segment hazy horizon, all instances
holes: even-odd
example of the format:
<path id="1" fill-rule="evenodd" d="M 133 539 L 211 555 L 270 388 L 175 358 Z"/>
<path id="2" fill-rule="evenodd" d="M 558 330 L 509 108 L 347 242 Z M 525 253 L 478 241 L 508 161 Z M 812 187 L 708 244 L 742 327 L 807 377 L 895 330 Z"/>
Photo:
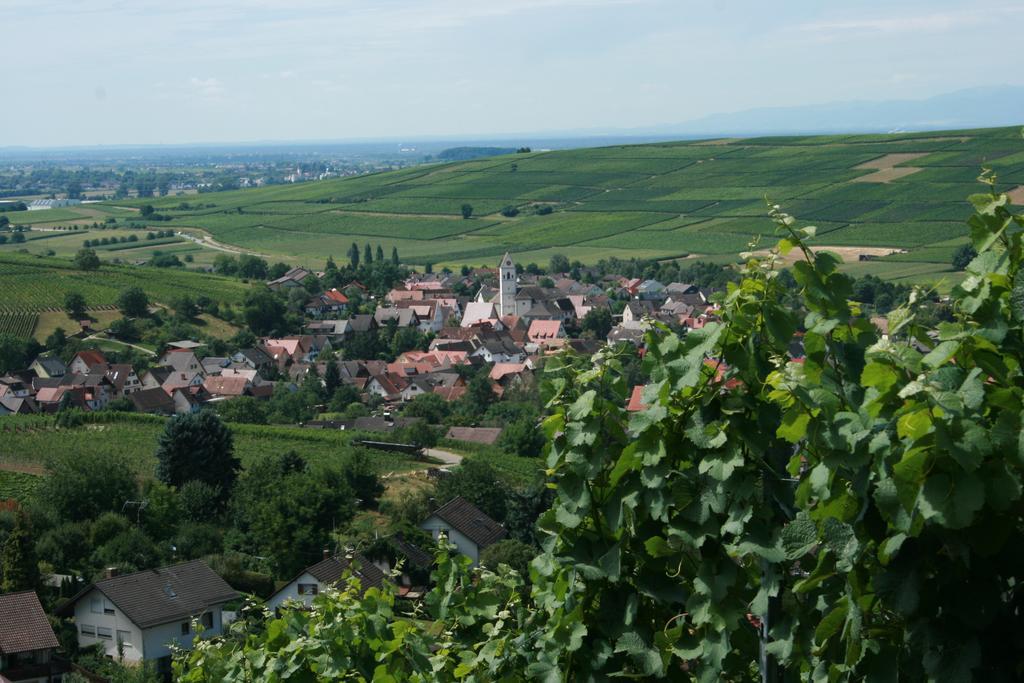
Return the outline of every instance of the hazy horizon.
<path id="1" fill-rule="evenodd" d="M 63 147 L 71 146 L 490 138 L 521 135 L 612 134 L 683 123 L 715 113 L 838 102 L 923 99 L 967 88 L 1024 83 L 1010 68 L 1016 58 L 1013 40 L 993 40 L 993 32 L 1024 15 L 1024 6 L 1003 1 L 886 3 L 870 0 L 829 8 L 802 0 L 779 7 L 744 0 L 726 8 L 668 0 L 437 0 L 425 4 L 405 0 L 274 0 L 159 3 L 154 0 L 65 2 L 56 0 L 9 0 L 0 7 L 9 54 L 18 55 L 19 67 L 4 80 L 14 97 L 0 113 L 0 146 Z"/>

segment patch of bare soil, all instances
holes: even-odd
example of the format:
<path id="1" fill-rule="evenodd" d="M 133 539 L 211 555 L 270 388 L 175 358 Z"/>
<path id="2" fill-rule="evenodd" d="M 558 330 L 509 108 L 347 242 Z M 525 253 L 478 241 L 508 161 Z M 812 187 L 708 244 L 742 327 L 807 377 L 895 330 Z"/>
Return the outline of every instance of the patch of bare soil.
<path id="1" fill-rule="evenodd" d="M 887 183 L 893 180 L 911 175 L 923 169 L 919 167 L 893 167 L 882 169 L 872 173 L 852 179 L 851 182 L 872 183 Z"/>
<path id="2" fill-rule="evenodd" d="M 47 471 L 43 466 L 20 463 L 4 462 L 0 462 L 0 470 L 35 475 L 46 475 Z"/>
<path id="3" fill-rule="evenodd" d="M 741 138 L 719 138 L 721 139 L 706 140 L 693 143 L 696 145 L 707 146 L 717 146 L 730 145 L 743 139 Z"/>
<path id="4" fill-rule="evenodd" d="M 1006 193 L 1011 203 L 1018 206 L 1024 205 L 1024 185 L 1014 188 L 1016 189 L 1011 190 Z"/>
<path id="5" fill-rule="evenodd" d="M 887 169 L 895 166 L 927 155 L 929 153 L 891 153 L 862 163 L 854 167 L 856 169 Z"/>
<path id="6" fill-rule="evenodd" d="M 862 256 L 876 258 L 896 253 L 906 253 L 907 249 L 883 247 L 832 246 L 813 246 L 809 248 L 814 252 L 827 251 L 835 253 L 841 257 L 845 263 L 858 262 Z M 782 259 L 788 264 L 804 259 L 801 250 L 794 249 Z M 770 252 L 766 248 L 752 253 L 756 256 L 765 256 Z"/>

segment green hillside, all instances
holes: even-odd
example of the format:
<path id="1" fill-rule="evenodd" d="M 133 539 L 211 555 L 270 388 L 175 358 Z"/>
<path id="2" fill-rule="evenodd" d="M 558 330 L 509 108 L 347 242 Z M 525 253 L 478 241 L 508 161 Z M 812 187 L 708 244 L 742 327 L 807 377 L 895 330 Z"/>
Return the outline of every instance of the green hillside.
<path id="1" fill-rule="evenodd" d="M 375 175 L 214 194 L 146 200 L 174 220 L 159 225 L 206 230 L 219 241 L 313 265 L 330 254 L 342 259 L 352 241 L 397 247 L 403 260 L 412 263 L 491 263 L 508 249 L 522 262 L 543 262 L 556 251 L 590 262 L 606 256 L 668 257 L 695 254 L 724 260 L 745 249 L 752 237 L 773 229 L 765 217 L 765 195 L 802 220 L 816 224 L 821 246 L 906 248 L 908 253 L 856 265 L 857 270 L 890 276 L 927 277 L 946 268 L 953 250 L 965 239 L 966 195 L 979 190 L 975 180 L 982 164 L 992 165 L 1007 190 L 1024 184 L 1024 146 L 1017 128 L 934 133 L 758 138 L 611 147 L 523 154 L 417 167 Z M 519 215 L 509 218 L 500 213 L 507 205 L 519 208 Z M 473 218 L 461 218 L 461 205 L 472 204 Z M 541 205 L 554 209 L 549 215 L 536 214 Z"/>
<path id="2" fill-rule="evenodd" d="M 0 313 L 32 312 L 63 307 L 65 295 L 71 290 L 84 295 L 90 308 L 114 305 L 122 290 L 136 285 L 145 290 L 153 302 L 168 303 L 183 295 L 195 297 L 204 296 L 219 302 L 236 304 L 241 302 L 248 287 L 241 280 L 175 269 L 142 268 L 123 265 L 104 264 L 99 271 L 78 270 L 70 260 L 13 253 L 0 253 L 0 279 L 3 295 L 0 299 Z"/>

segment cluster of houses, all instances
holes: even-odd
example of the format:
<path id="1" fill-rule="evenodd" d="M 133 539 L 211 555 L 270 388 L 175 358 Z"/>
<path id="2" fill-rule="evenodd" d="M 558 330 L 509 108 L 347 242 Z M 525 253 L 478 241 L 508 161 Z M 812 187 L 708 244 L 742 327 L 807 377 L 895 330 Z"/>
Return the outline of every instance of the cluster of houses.
<path id="1" fill-rule="evenodd" d="M 115 399 L 128 398 L 137 412 L 168 415 L 197 411 L 205 404 L 246 396 L 269 399 L 278 380 L 298 386 L 311 371 L 323 378 L 329 362 L 337 364 L 342 382 L 354 386 L 362 395 L 390 403 L 406 402 L 428 392 L 457 401 L 467 391 L 466 375 L 457 366 L 486 367 L 496 396 L 527 379 L 542 363 L 544 357 L 568 347 L 585 354 L 595 352 L 602 341 L 641 344 L 648 320 L 655 319 L 683 329 L 699 329 L 715 317 L 715 308 L 708 301 L 708 292 L 694 285 L 607 276 L 598 284 L 587 284 L 568 277 L 557 277 L 541 287 L 542 277 L 519 273 L 510 255 L 506 254 L 496 269 L 479 269 L 462 278 L 452 274 L 414 274 L 388 292 L 369 314 L 351 309 L 351 300 L 367 301 L 373 298 L 359 281 L 310 296 L 304 307 L 308 317 L 303 334 L 261 339 L 252 348 L 240 349 L 228 357 L 207 356 L 200 351 L 201 344 L 186 340 L 170 344 L 151 369 L 138 373 L 131 365 L 110 363 L 100 350 L 80 351 L 67 366 L 54 355 L 39 356 L 28 368 L 0 377 L 0 414 L 51 412 L 66 404 L 85 410 L 99 410 Z M 428 349 L 403 352 L 392 362 L 356 357 L 350 346 L 359 335 L 377 334 L 383 327 L 410 328 L 431 337 Z M 605 340 L 581 339 L 575 334 L 583 317 L 597 309 L 612 309 L 615 303 L 625 304 Z M 267 285 L 277 291 L 297 290 L 318 273 L 295 267 Z M 467 283 L 484 281 L 473 296 L 459 295 Z M 318 359 L 325 351 L 336 351 L 328 361 Z"/>
<path id="2" fill-rule="evenodd" d="M 55 610 L 55 616 L 72 621 L 80 648 L 100 647 L 107 656 L 128 663 L 152 662 L 167 677 L 174 648 L 190 649 L 198 632 L 204 637 L 220 636 L 236 614 L 228 608 L 238 604 L 242 596 L 200 559 L 186 562 L 122 575 L 114 568 L 109 568 L 103 577 L 87 584 Z M 0 595 L 0 681 L 43 683 L 59 680 L 75 667 L 60 654 L 58 640 L 35 591 L 24 591 Z M 426 587 L 414 585 L 408 572 L 392 572 L 389 559 L 365 556 L 353 550 L 339 555 L 325 549 L 322 558 L 279 587 L 263 604 L 275 614 L 288 609 L 308 609 L 316 595 L 342 587 L 346 571 L 359 580 L 361 592 L 393 580 L 400 599 L 419 600 Z M 443 533 L 459 552 L 469 557 L 475 567 L 483 550 L 506 537 L 506 529 L 464 498 L 458 497 L 435 510 L 420 526 L 437 540 Z M 395 555 L 409 566 L 429 570 L 434 557 L 398 535 L 390 541 Z"/>

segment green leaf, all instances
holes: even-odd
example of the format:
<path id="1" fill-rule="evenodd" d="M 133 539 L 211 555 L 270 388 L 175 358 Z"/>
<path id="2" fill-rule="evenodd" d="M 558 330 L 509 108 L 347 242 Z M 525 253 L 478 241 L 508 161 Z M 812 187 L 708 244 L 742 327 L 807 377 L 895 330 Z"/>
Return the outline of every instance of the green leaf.
<path id="1" fill-rule="evenodd" d="M 776 432 L 777 436 L 793 443 L 800 441 L 805 436 L 810 419 L 810 415 L 802 410 L 800 406 L 795 406 L 787 410 L 783 416 L 782 421 Z"/>
<path id="2" fill-rule="evenodd" d="M 1024 321 L 1024 268 L 1019 268 L 1014 277 L 1010 300 L 1011 308 L 1014 318 L 1019 323 Z"/>
<path id="3" fill-rule="evenodd" d="M 895 370 L 888 365 L 877 362 L 869 362 L 865 367 L 861 376 L 861 384 L 866 387 L 873 387 L 877 388 L 879 392 L 883 394 L 895 385 L 898 380 L 898 376 Z"/>
<path id="4" fill-rule="evenodd" d="M 847 598 L 843 597 L 839 601 L 835 607 L 820 621 L 814 632 L 814 642 L 819 646 L 823 644 L 830 638 L 839 632 L 846 620 L 848 611 Z"/>
<path id="5" fill-rule="evenodd" d="M 917 440 L 924 436 L 931 430 L 932 424 L 932 418 L 928 409 L 924 408 L 902 415 L 897 422 L 897 434 L 902 438 L 908 438 L 912 440 Z"/>
<path id="6" fill-rule="evenodd" d="M 808 553 L 818 543 L 817 528 L 813 522 L 805 513 L 801 513 L 784 527 L 782 533 L 782 543 L 787 559 L 796 560 Z"/>
<path id="7" fill-rule="evenodd" d="M 597 395 L 596 390 L 588 390 L 579 397 L 570 407 L 568 411 L 568 417 L 573 420 L 583 420 L 592 413 L 595 400 Z"/>

